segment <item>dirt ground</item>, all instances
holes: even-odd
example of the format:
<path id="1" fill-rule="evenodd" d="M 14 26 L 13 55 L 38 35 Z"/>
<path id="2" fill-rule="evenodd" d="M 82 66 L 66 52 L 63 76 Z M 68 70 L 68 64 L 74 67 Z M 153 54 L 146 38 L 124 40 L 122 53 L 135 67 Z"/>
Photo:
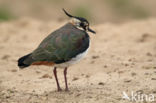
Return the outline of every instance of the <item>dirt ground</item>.
<path id="1" fill-rule="evenodd" d="M 55 79 L 52 71 L 54 67 L 39 66 L 41 67 L 33 66 L 20 71 L 17 66 L 17 62 L 18 58 L 34 50 L 43 39 L 45 37 L 51 32 L 56 29 L 65 24 L 65 22 L 59 23 L 51 21 L 47 23 L 41 21 L 37 21 L 32 19 L 25 18 L 19 20 L 1 23 L 0 26 L 0 103 L 134 103 L 133 101 L 122 98 L 124 91 L 129 94 L 133 91 L 136 93 L 140 92 L 142 94 L 153 94 L 155 97 L 155 102 L 145 101 L 141 103 L 156 103 L 156 19 L 152 18 L 147 20 L 138 21 L 134 21 L 118 25 L 114 24 L 106 23 L 94 26 L 90 26 L 98 33 L 95 35 L 90 34 L 91 40 L 91 45 L 90 50 L 87 56 L 80 62 L 72 66 L 68 70 L 68 80 L 70 91 L 68 92 L 56 92 L 56 86 Z M 58 69 L 58 75 L 61 86 L 64 90 L 64 85 L 63 70 Z"/>

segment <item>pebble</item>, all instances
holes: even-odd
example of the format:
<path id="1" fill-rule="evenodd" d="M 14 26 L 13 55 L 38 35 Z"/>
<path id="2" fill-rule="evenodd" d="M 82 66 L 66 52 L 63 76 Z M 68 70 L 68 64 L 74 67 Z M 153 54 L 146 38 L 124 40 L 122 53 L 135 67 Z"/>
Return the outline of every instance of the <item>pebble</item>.
<path id="1" fill-rule="evenodd" d="M 48 74 L 45 74 L 40 78 L 51 78 L 53 77 Z"/>
<path id="2" fill-rule="evenodd" d="M 74 81 L 75 81 L 79 79 L 80 78 L 75 77 L 71 80 Z"/>
<path id="3" fill-rule="evenodd" d="M 98 85 L 104 85 L 104 83 L 103 82 L 99 82 Z"/>

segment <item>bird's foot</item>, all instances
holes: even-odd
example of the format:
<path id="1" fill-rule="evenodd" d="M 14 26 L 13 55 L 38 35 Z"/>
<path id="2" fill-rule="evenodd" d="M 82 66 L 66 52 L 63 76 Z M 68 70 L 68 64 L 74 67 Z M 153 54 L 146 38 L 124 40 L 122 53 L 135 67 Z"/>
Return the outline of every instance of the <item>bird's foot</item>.
<path id="1" fill-rule="evenodd" d="M 70 90 L 67 88 L 65 88 L 65 91 L 68 92 Z"/>
<path id="2" fill-rule="evenodd" d="M 58 92 L 61 92 L 63 90 L 60 88 L 58 88 Z"/>

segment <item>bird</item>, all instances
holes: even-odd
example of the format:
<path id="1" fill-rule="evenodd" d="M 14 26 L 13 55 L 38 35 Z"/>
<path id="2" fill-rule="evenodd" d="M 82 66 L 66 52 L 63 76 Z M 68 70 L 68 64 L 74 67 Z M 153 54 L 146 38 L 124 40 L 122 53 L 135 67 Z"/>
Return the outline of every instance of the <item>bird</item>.
<path id="1" fill-rule="evenodd" d="M 90 32 L 94 34 L 96 34 L 96 32 L 89 27 L 89 23 L 86 19 L 82 17 L 74 16 L 70 14 L 63 8 L 63 12 L 70 18 L 68 22 L 63 26 L 51 33 L 43 40 L 35 50 L 28 54 L 18 59 L 18 67 L 21 69 L 23 69 L 30 66 L 37 65 L 35 66 L 43 65 L 47 66 L 54 67 L 53 72 L 57 86 L 57 91 L 62 91 L 62 90 L 59 83 L 57 75 L 57 68 L 61 68 L 64 69 L 63 74 L 64 74 L 65 86 L 65 91 L 67 91 L 69 90 L 67 80 L 67 71 L 68 67 L 76 63 L 82 59 L 87 53 L 90 45 L 90 38 L 88 32 Z"/>

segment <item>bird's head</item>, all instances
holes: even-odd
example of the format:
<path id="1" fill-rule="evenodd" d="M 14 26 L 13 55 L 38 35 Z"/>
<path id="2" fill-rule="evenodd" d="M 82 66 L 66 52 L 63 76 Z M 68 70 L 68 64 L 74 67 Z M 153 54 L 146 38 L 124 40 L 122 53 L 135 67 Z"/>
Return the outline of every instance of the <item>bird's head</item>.
<path id="1" fill-rule="evenodd" d="M 67 13 L 65 9 L 63 9 L 64 12 L 67 16 L 71 18 L 70 23 L 71 23 L 79 29 L 83 29 L 84 30 L 95 34 L 96 32 L 89 28 L 89 23 L 85 18 L 73 16 L 71 14 Z"/>

